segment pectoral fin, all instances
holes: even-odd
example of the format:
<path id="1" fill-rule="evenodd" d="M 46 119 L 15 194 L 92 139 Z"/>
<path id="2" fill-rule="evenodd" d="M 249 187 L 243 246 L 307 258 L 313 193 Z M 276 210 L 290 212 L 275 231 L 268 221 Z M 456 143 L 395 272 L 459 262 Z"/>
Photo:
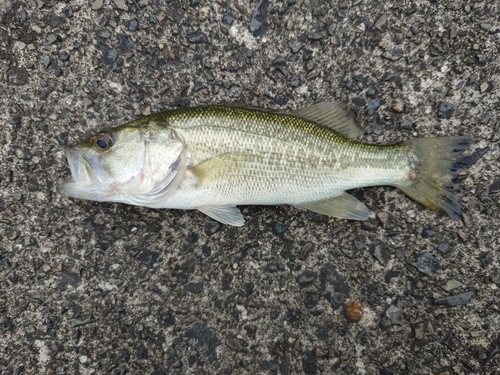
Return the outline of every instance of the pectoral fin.
<path id="1" fill-rule="evenodd" d="M 208 206 L 198 207 L 197 209 L 205 214 L 210 217 L 224 224 L 240 227 L 244 225 L 244 218 L 239 209 L 234 206 L 226 205 L 228 206 Z"/>
<path id="2" fill-rule="evenodd" d="M 339 218 L 354 220 L 368 220 L 369 211 L 367 207 L 356 198 L 344 192 L 340 195 L 323 200 L 303 203 L 294 206 L 322 214 Z"/>

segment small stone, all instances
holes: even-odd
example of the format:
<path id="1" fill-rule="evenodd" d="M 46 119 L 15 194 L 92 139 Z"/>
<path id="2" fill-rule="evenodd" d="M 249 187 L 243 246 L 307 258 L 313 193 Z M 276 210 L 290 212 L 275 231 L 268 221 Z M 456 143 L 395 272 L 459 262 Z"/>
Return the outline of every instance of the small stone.
<path id="1" fill-rule="evenodd" d="M 447 307 L 453 307 L 461 305 L 467 304 L 474 293 L 471 291 L 467 292 L 465 292 L 460 294 L 447 297 L 443 298 L 435 299 L 433 303 L 435 304 L 433 305 L 443 305 Z"/>
<path id="2" fill-rule="evenodd" d="M 489 192 L 491 193 L 495 193 L 500 192 L 500 178 L 495 178 L 489 187 Z"/>
<path id="3" fill-rule="evenodd" d="M 403 321 L 403 300 L 399 299 L 396 304 L 397 305 L 392 305 L 386 310 L 381 322 L 382 326 L 387 328 L 393 325 L 402 325 Z"/>
<path id="4" fill-rule="evenodd" d="M 317 274 L 318 273 L 308 270 L 304 271 L 304 272 L 297 276 L 296 280 L 297 282 L 300 286 L 304 286 L 312 283 L 316 280 Z"/>
<path id="5" fill-rule="evenodd" d="M 361 305 L 358 303 L 351 303 L 353 304 L 346 305 L 344 309 L 344 313 L 347 321 L 350 323 L 356 323 L 360 321 L 362 319 L 363 315 L 363 311 Z"/>
<path id="6" fill-rule="evenodd" d="M 187 284 L 184 286 L 186 290 L 194 294 L 200 294 L 203 292 L 204 286 L 204 282 L 202 281 L 198 282 L 196 282 Z"/>
<path id="7" fill-rule="evenodd" d="M 67 61 L 70 57 L 71 56 L 67 53 L 63 51 L 61 51 L 58 56 L 61 61 Z"/>
<path id="8" fill-rule="evenodd" d="M 259 0 L 259 3 L 256 9 L 254 9 L 252 13 L 252 17 L 250 25 L 250 30 L 254 37 L 264 36 L 267 32 L 269 25 L 268 18 L 269 0 Z"/>
<path id="9" fill-rule="evenodd" d="M 438 247 L 438 251 L 442 253 L 447 253 L 449 251 L 449 247 L 448 244 L 439 244 Z"/>
<path id="10" fill-rule="evenodd" d="M 270 223 L 274 233 L 278 235 L 283 233 L 289 228 L 285 225 L 277 222 Z"/>
<path id="11" fill-rule="evenodd" d="M 372 253 L 372 254 L 383 267 L 386 264 L 388 260 L 388 256 L 385 244 L 379 241 L 378 243 L 377 243 L 372 247 L 370 252 Z"/>
<path id="12" fill-rule="evenodd" d="M 128 30 L 131 31 L 136 31 L 138 26 L 138 20 L 136 19 L 132 19 L 128 21 L 127 21 L 126 25 Z"/>
<path id="13" fill-rule="evenodd" d="M 439 269 L 439 259 L 438 259 L 431 254 L 429 253 L 425 253 L 419 257 L 416 262 L 413 262 L 412 265 L 416 268 L 423 273 L 427 275 L 430 275 L 435 272 Z"/>
<path id="14" fill-rule="evenodd" d="M 463 284 L 458 281 L 454 279 L 450 279 L 442 286 L 443 290 L 448 291 L 458 288 L 463 285 Z"/>
<path id="15" fill-rule="evenodd" d="M 451 335 L 447 335 L 441 343 L 446 346 L 453 351 L 455 351 L 457 348 L 456 344 L 454 341 L 452 336 Z"/>
<path id="16" fill-rule="evenodd" d="M 291 49 L 293 53 L 297 53 L 303 47 L 303 43 L 298 40 L 297 40 L 290 43 L 289 46 Z"/>
<path id="17" fill-rule="evenodd" d="M 206 34 L 200 31 L 196 31 L 188 34 L 188 40 L 192 43 L 198 44 L 201 43 L 207 43 L 208 41 Z"/>
<path id="18" fill-rule="evenodd" d="M 440 119 L 450 119 L 453 114 L 455 107 L 452 103 L 446 102 L 440 102 L 437 114 L 437 118 Z"/>
<path id="19" fill-rule="evenodd" d="M 484 93 L 488 88 L 489 86 L 487 82 L 483 82 L 480 86 L 480 93 Z"/>
<path id="20" fill-rule="evenodd" d="M 51 61 L 49 56 L 45 55 L 42 58 L 41 63 L 46 67 L 48 67 Z"/>
<path id="21" fill-rule="evenodd" d="M 490 116 L 489 115 L 485 115 L 481 120 L 481 122 L 483 125 L 487 125 L 488 124 L 490 120 Z"/>
<path id="22" fill-rule="evenodd" d="M 388 19 L 386 15 L 384 14 L 378 18 L 378 19 L 375 24 L 375 28 L 379 30 L 380 31 L 384 31 L 385 27 L 386 24 Z"/>
<path id="23" fill-rule="evenodd" d="M 152 267 L 156 262 L 158 259 L 160 254 L 157 252 L 152 251 L 148 250 L 144 250 L 140 255 L 139 257 L 139 261 L 143 264 L 148 267 Z"/>
<path id="24" fill-rule="evenodd" d="M 94 0 L 96 1 L 92 2 L 91 6 L 92 10 L 98 10 L 102 8 L 104 3 L 103 0 Z"/>
<path id="25" fill-rule="evenodd" d="M 300 86 L 301 85 L 301 81 L 299 76 L 293 76 L 291 79 L 291 80 L 290 84 L 292 88 L 296 88 Z"/>
<path id="26" fill-rule="evenodd" d="M 312 60 L 308 60 L 305 66 L 306 70 L 309 72 L 314 69 L 315 65 L 315 62 L 311 59 Z"/>
<path id="27" fill-rule="evenodd" d="M 401 113 L 402 112 L 404 108 L 404 104 L 403 103 L 400 99 L 396 99 L 393 104 L 393 110 L 399 113 Z"/>
<path id="28" fill-rule="evenodd" d="M 412 120 L 406 119 L 402 119 L 400 122 L 400 127 L 404 129 L 412 129 L 414 124 Z"/>
<path id="29" fill-rule="evenodd" d="M 129 10 L 127 4 L 126 6 L 125 0 L 114 0 L 114 2 L 117 8 L 122 10 L 127 11 Z"/>
<path id="30" fill-rule="evenodd" d="M 403 56 L 403 51 L 398 49 L 393 49 L 385 52 L 384 53 L 382 56 L 393 61 L 396 61 L 402 58 Z"/>
<path id="31" fill-rule="evenodd" d="M 56 42 L 57 38 L 54 34 L 50 34 L 45 38 L 43 39 L 42 44 L 44 46 L 49 46 Z"/>
<path id="32" fill-rule="evenodd" d="M 487 31 L 491 29 L 491 24 L 485 23 L 481 23 L 481 29 Z"/>
<path id="33" fill-rule="evenodd" d="M 413 325 L 413 327 L 415 338 L 416 340 L 420 340 L 423 338 L 424 332 L 424 323 L 420 322 Z"/>
<path id="34" fill-rule="evenodd" d="M 185 336 L 188 340 L 190 344 L 196 348 L 199 352 L 205 356 L 211 361 L 217 360 L 217 348 L 221 343 L 214 330 L 199 322 L 193 324 L 191 329 L 186 332 Z"/>
<path id="35" fill-rule="evenodd" d="M 72 327 L 76 327 L 81 326 L 87 324 L 92 321 L 92 316 L 89 314 L 85 314 L 87 315 L 81 315 L 73 319 L 70 319 L 69 322 Z"/>
<path id="36" fill-rule="evenodd" d="M 383 103 L 384 105 L 384 100 L 382 99 L 377 99 L 377 100 L 370 102 L 367 109 L 369 115 L 373 115 L 378 109 Z"/>
<path id="37" fill-rule="evenodd" d="M 235 18 L 232 13 L 229 13 L 222 18 L 222 22 L 230 26 L 232 26 L 234 24 L 235 20 Z"/>
<path id="38" fill-rule="evenodd" d="M 424 238 L 431 238 L 436 236 L 437 234 L 437 232 L 429 229 L 425 229 L 424 231 L 423 229 L 422 236 Z"/>

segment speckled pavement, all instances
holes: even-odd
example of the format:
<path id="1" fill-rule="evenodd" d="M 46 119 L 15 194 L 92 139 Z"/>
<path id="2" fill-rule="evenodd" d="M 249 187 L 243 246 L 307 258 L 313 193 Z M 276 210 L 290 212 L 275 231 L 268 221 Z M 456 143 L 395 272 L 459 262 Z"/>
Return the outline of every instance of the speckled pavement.
<path id="1" fill-rule="evenodd" d="M 253 1 L 99 0 L 91 1 L 1 0 L 0 5 L 0 374 L 423 374 L 500 374 L 500 276 L 499 249 L 500 155 L 500 3 L 493 1 L 442 0 Z M 290 207 L 241 207 L 247 223 L 243 228 L 226 227 L 195 211 L 156 210 L 116 204 L 69 199 L 56 194 L 55 186 L 70 176 L 61 150 L 65 144 L 77 142 L 99 130 L 168 108 L 227 102 L 243 102 L 268 108 L 295 109 L 317 102 L 336 100 L 346 101 L 366 130 L 363 141 L 384 145 L 423 136 L 470 135 L 478 141 L 472 152 L 490 149 L 479 161 L 457 175 L 457 185 L 465 215 L 456 221 L 430 211 L 392 187 L 368 188 L 351 192 L 372 210 L 371 219 L 363 223 L 323 217 Z"/>

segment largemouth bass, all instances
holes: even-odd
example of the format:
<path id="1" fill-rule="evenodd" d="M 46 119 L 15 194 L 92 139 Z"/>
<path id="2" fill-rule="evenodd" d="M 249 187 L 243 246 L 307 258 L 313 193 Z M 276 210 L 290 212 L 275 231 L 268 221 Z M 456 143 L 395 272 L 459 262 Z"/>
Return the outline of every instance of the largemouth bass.
<path id="1" fill-rule="evenodd" d="M 171 110 L 150 115 L 114 128 L 106 129 L 79 145 L 66 147 L 65 152 L 73 179 L 57 187 L 60 193 L 72 197 L 101 201 L 117 202 L 154 208 L 185 209 L 196 209 L 227 225 L 244 226 L 244 218 L 236 205 L 274 205 L 287 204 L 334 217 L 355 220 L 366 220 L 370 214 L 368 208 L 345 190 L 363 187 L 385 185 L 395 186 L 417 201 L 434 210 L 445 212 L 454 220 L 461 215 L 458 196 L 449 190 L 454 172 L 461 167 L 459 151 L 469 148 L 474 140 L 466 136 L 457 136 L 415 139 L 394 145 L 371 145 L 354 140 L 363 132 L 345 106 L 339 103 L 320 103 L 288 113 L 239 105 L 217 105 Z"/>

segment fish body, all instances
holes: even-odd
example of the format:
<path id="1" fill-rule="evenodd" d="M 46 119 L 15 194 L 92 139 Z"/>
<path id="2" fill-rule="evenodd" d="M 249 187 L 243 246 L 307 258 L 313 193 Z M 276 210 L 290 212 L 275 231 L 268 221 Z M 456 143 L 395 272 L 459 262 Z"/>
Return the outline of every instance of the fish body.
<path id="1" fill-rule="evenodd" d="M 459 159 L 458 151 L 469 147 L 474 141 L 468 137 L 445 137 L 418 139 L 395 145 L 370 145 L 355 140 L 362 132 L 345 106 L 339 103 L 321 103 L 288 113 L 238 105 L 216 105 L 172 110 L 153 114 L 112 129 L 107 129 L 80 145 L 66 147 L 66 153 L 73 180 L 59 186 L 60 193 L 70 196 L 101 201 L 111 201 L 157 208 L 197 209 L 226 224 L 241 226 L 245 222 L 236 205 L 270 205 L 289 204 L 332 216 L 357 220 L 367 220 L 370 211 L 359 201 L 344 191 L 351 189 L 370 186 L 389 185 L 398 187 L 415 199 L 433 209 L 444 211 L 456 219 L 461 213 L 457 196 L 448 190 Z"/>

